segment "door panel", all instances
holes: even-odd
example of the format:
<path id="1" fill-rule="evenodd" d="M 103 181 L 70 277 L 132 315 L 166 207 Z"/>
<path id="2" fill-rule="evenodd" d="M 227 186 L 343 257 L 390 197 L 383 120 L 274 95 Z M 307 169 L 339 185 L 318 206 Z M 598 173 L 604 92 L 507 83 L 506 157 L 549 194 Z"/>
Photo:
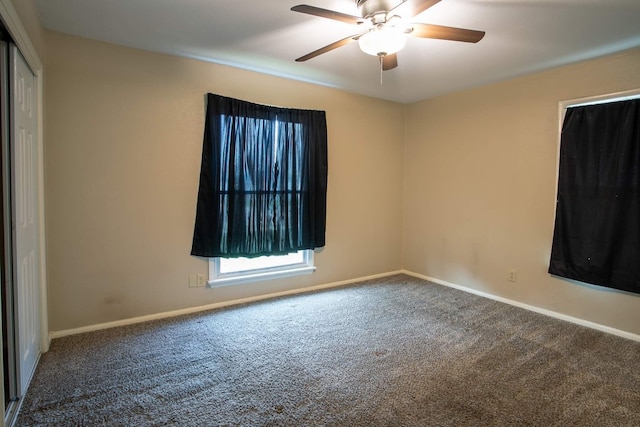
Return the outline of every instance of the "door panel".
<path id="1" fill-rule="evenodd" d="M 23 395 L 27 387 L 36 365 L 40 354 L 40 303 L 38 258 L 39 236 L 37 212 L 38 193 L 36 172 L 38 163 L 37 152 L 35 145 L 37 125 L 35 102 L 35 77 L 16 48 L 12 47 L 10 53 L 13 89 L 12 128 L 13 181 L 14 233 L 14 262 L 18 334 L 18 345 L 19 395 Z"/>

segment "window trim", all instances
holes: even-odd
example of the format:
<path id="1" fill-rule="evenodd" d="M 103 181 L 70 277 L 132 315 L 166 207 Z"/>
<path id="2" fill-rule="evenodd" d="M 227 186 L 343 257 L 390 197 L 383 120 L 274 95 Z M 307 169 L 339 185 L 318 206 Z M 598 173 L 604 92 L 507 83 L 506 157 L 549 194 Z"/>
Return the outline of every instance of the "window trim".
<path id="1" fill-rule="evenodd" d="M 314 264 L 314 251 L 310 249 L 303 251 L 303 260 L 300 262 L 271 267 L 252 269 L 239 272 L 220 273 L 220 263 L 221 257 L 215 257 L 209 258 L 209 279 L 207 283 L 207 288 L 214 288 L 243 283 L 268 280 L 299 275 L 315 273 L 316 268 Z"/>

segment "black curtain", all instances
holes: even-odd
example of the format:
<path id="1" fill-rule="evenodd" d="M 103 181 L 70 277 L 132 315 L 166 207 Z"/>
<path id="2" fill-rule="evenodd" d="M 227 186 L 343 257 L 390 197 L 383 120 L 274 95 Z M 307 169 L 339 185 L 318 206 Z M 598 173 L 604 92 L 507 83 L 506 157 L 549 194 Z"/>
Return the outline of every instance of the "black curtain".
<path id="1" fill-rule="evenodd" d="M 267 255 L 280 255 L 304 249 L 314 249 L 325 245 L 327 166 L 327 140 L 325 111 L 292 109 L 261 105 L 208 93 L 199 190 L 191 255 L 208 257 L 251 257 Z"/>
<path id="2" fill-rule="evenodd" d="M 640 293 L 640 99 L 576 107 L 567 109 L 562 129 L 556 218 L 549 272 L 555 275 L 603 286 Z"/>

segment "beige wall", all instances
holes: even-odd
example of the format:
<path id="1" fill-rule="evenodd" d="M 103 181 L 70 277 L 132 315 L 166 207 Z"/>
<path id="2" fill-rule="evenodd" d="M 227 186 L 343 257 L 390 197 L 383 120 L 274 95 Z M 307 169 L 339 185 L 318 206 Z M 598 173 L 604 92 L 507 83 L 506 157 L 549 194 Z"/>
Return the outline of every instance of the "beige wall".
<path id="1" fill-rule="evenodd" d="M 38 13 L 35 5 L 34 0 L 11 0 L 15 10 L 18 15 L 20 20 L 29 36 L 30 40 L 38 55 L 41 61 L 45 62 L 45 47 L 44 30 L 41 25 Z"/>
<path id="2" fill-rule="evenodd" d="M 640 335 L 640 296 L 577 284 L 550 277 L 546 272 L 553 228 L 559 101 L 626 90 L 640 87 L 640 49 L 405 106 L 321 87 L 202 62 L 129 49 L 46 31 L 47 64 L 45 149 L 50 327 L 54 331 L 394 271 L 400 268 Z M 327 247 L 316 256 L 317 272 L 310 276 L 208 290 L 187 288 L 187 275 L 206 272 L 206 261 L 189 256 L 201 149 L 205 92 L 212 92 L 266 104 L 327 110 L 329 132 L 329 181 Z M 517 283 L 506 281 L 508 269 L 518 270 Z"/>
<path id="3" fill-rule="evenodd" d="M 135 50 L 46 31 L 47 40 L 45 166 L 50 330 L 56 331 L 240 298 L 394 271 L 401 267 L 402 178 L 403 106 L 335 90 L 198 61 Z M 326 248 L 316 255 L 317 272 L 313 275 L 216 289 L 188 288 L 188 274 L 207 273 L 207 262 L 189 255 L 193 228 L 202 142 L 205 94 L 209 92 L 272 105 L 326 110 L 329 141 L 329 177 Z"/>
<path id="4" fill-rule="evenodd" d="M 618 54 L 410 105 L 406 116 L 404 211 L 404 268 L 414 272 L 640 335 L 640 295 L 577 284 L 551 277 L 547 272 L 553 230 L 558 142 L 558 103 L 562 101 L 640 88 L 640 48 Z M 508 269 L 517 269 L 517 283 L 507 282 Z"/>

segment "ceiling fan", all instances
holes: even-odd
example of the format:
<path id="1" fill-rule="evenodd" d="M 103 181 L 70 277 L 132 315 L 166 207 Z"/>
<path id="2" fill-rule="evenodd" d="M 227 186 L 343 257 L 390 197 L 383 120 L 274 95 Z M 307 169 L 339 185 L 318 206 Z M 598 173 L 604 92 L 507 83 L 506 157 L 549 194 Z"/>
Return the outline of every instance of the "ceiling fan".
<path id="1" fill-rule="evenodd" d="M 407 36 L 475 43 L 481 40 L 485 36 L 485 31 L 480 31 L 444 26 L 419 23 L 406 23 L 412 18 L 438 3 L 441 0 L 354 0 L 362 16 L 360 17 L 303 4 L 292 7 L 292 11 L 335 20 L 363 27 L 360 32 L 325 46 L 296 59 L 297 62 L 302 62 L 350 43 L 354 41 L 358 41 L 360 48 L 366 53 L 379 57 L 382 70 L 390 70 L 398 66 L 396 53 L 404 47 Z"/>

